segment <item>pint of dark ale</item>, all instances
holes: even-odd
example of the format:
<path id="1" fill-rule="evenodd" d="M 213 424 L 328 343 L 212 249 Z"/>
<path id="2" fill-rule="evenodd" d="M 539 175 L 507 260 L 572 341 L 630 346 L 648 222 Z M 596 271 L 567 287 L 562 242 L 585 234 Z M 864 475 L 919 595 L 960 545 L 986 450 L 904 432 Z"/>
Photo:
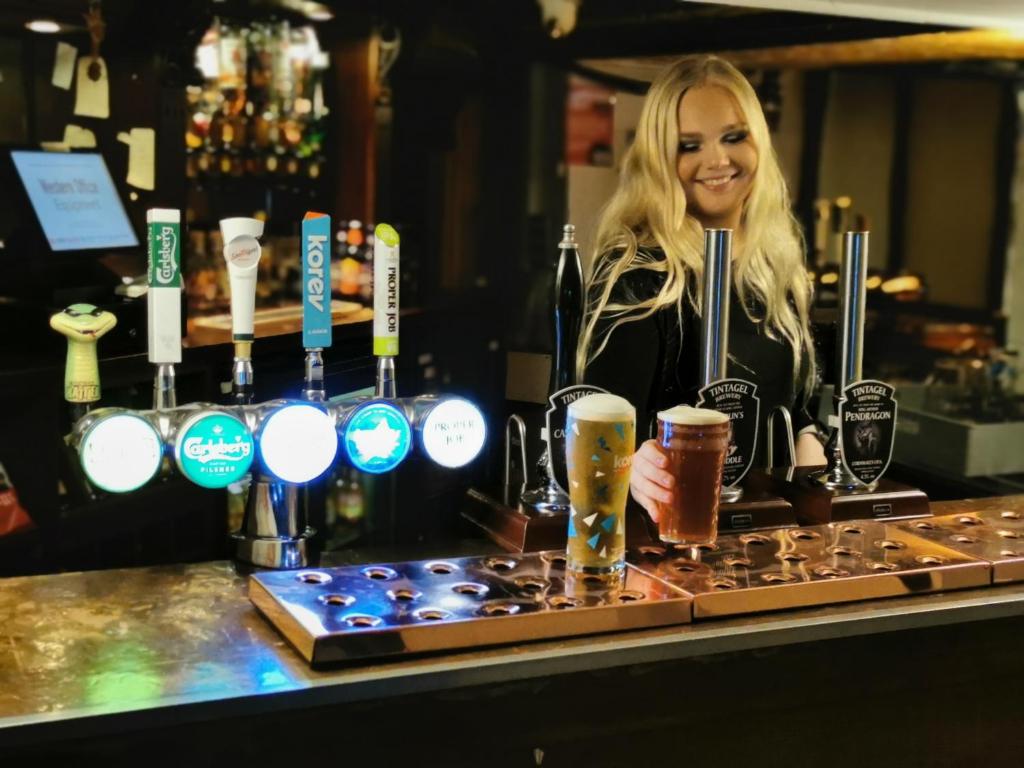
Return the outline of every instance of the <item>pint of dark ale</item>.
<path id="1" fill-rule="evenodd" d="M 730 442 L 731 424 L 729 417 L 718 411 L 687 406 L 678 406 L 658 413 L 657 446 L 668 459 L 667 471 L 675 478 L 672 503 L 657 502 L 659 519 L 659 535 L 663 542 L 694 545 L 713 542 L 717 535 L 718 512 L 724 463 Z"/>
<path id="2" fill-rule="evenodd" d="M 623 571 L 625 550 L 625 508 L 629 490 L 630 472 L 635 445 L 635 409 L 626 399 L 610 394 L 600 393 L 584 396 L 569 405 L 566 426 L 566 453 L 571 507 L 568 527 L 567 568 L 571 573 L 582 574 L 613 575 Z"/>

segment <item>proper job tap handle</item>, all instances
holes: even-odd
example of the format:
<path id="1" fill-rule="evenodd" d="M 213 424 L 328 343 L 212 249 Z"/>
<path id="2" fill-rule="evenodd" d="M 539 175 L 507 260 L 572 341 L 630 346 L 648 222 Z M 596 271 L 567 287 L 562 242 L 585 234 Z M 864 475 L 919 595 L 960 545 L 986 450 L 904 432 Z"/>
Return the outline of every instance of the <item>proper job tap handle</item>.
<path id="1" fill-rule="evenodd" d="M 257 271 L 262 249 L 257 239 L 263 235 L 264 222 L 252 218 L 236 217 L 221 220 L 220 227 L 224 243 L 224 252 L 231 289 L 232 336 L 235 349 L 233 372 L 233 397 L 238 404 L 251 403 L 253 396 L 253 374 L 251 360 L 251 349 L 254 336 L 254 315 Z"/>
<path id="2" fill-rule="evenodd" d="M 175 408 L 176 400 L 174 363 L 181 363 L 181 297 L 182 283 L 180 237 L 180 211 L 175 209 L 155 209 L 147 210 L 148 248 L 148 283 L 147 300 L 148 360 L 157 366 L 154 382 L 153 407 L 159 410 Z"/>
<path id="3" fill-rule="evenodd" d="M 303 345 L 306 351 L 304 398 L 313 401 L 322 401 L 326 399 L 324 372 L 323 350 L 330 347 L 332 342 L 332 330 L 330 256 L 331 252 L 331 221 L 329 215 L 307 211 L 302 222 L 302 247 Z"/>
<path id="4" fill-rule="evenodd" d="M 394 357 L 398 355 L 399 295 L 399 235 L 392 226 L 382 223 L 375 228 L 374 259 L 374 285 L 373 353 L 378 358 L 376 390 L 375 394 L 377 398 L 393 399 L 397 396 L 394 369 Z"/>
<path id="5" fill-rule="evenodd" d="M 50 317 L 50 327 L 67 338 L 67 350 L 64 385 L 64 398 L 72 407 L 72 415 L 75 420 L 89 410 L 89 406 L 100 399 L 100 382 L 96 346 L 98 340 L 116 325 L 116 316 L 89 304 L 74 304 Z"/>

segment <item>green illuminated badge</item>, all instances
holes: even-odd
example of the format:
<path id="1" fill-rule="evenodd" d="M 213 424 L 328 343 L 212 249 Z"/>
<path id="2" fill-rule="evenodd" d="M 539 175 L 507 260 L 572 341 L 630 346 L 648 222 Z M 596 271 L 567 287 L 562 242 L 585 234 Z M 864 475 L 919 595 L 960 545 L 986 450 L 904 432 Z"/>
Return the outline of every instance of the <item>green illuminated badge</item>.
<path id="1" fill-rule="evenodd" d="M 242 421 L 226 413 L 208 411 L 197 414 L 186 421 L 178 433 L 175 450 L 176 462 L 183 475 L 196 484 L 208 488 L 222 488 L 241 479 L 249 470 L 254 458 L 254 440 L 248 429 Z"/>

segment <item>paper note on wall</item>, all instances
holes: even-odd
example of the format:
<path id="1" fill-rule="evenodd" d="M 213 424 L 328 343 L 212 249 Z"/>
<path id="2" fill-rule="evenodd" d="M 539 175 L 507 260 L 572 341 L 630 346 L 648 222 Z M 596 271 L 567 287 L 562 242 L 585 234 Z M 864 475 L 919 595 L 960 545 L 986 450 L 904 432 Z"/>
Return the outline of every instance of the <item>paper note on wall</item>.
<path id="1" fill-rule="evenodd" d="M 78 52 L 76 47 L 64 42 L 58 42 L 56 47 L 54 67 L 52 77 L 52 85 L 66 90 L 70 88 L 74 74 L 74 67 Z"/>
<path id="2" fill-rule="evenodd" d="M 105 119 L 109 117 L 109 88 L 107 68 L 104 60 L 98 56 L 95 60 L 89 56 L 83 56 L 78 60 L 77 69 L 77 82 L 74 114 L 82 116 Z M 88 70 L 93 61 L 98 65 L 100 71 L 98 79 L 93 80 L 89 77 Z"/>
<path id="3" fill-rule="evenodd" d="M 54 141 L 46 142 L 41 142 L 41 147 L 48 151 L 68 151 L 73 148 L 95 148 L 97 145 L 95 134 L 90 130 L 86 128 L 72 124 L 68 124 L 65 128 L 63 140 L 58 142 Z"/>
<path id="4" fill-rule="evenodd" d="M 117 135 L 118 140 L 129 146 L 129 157 L 127 177 L 127 183 L 140 189 L 151 190 L 155 189 L 155 130 L 151 128 L 133 128 L 128 132 L 122 132 Z"/>

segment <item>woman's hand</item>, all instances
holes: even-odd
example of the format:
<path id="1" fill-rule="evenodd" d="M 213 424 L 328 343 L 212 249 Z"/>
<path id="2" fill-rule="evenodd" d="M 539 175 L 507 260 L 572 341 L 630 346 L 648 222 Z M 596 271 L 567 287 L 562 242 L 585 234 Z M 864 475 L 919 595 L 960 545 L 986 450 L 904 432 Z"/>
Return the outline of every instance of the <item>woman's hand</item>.
<path id="1" fill-rule="evenodd" d="M 656 523 L 659 517 L 657 502 L 671 503 L 673 498 L 674 477 L 664 469 L 668 466 L 668 460 L 658 448 L 655 440 L 651 439 L 644 442 L 634 455 L 630 478 L 630 489 L 633 497 L 648 513 Z"/>

